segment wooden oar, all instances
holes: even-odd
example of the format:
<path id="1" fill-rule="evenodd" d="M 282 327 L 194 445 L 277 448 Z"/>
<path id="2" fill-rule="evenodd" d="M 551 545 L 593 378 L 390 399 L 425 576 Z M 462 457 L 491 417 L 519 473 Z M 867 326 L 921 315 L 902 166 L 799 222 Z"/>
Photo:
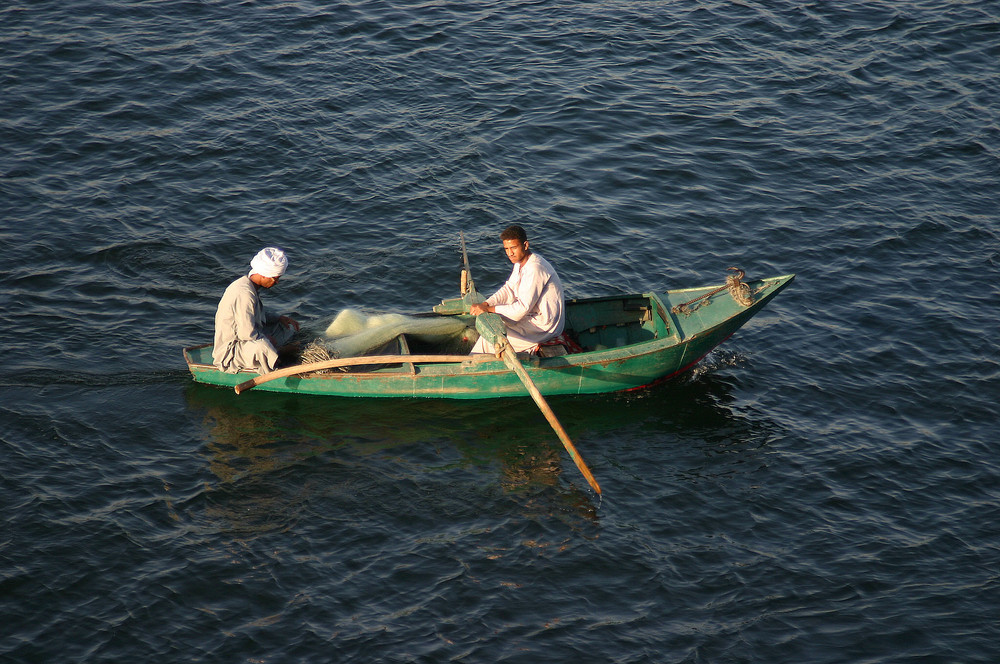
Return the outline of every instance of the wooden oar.
<path id="1" fill-rule="evenodd" d="M 476 326 L 480 333 L 492 342 L 501 355 L 504 362 L 519 378 L 557 435 L 572 459 L 589 484 L 598 495 L 602 493 L 599 485 L 588 467 L 581 457 L 565 430 L 541 393 L 521 363 L 506 337 L 504 325 L 498 314 L 492 313 L 485 313 L 477 316 Z"/>
<path id="2" fill-rule="evenodd" d="M 235 392 L 239 394 L 267 382 L 277 379 L 332 368 L 378 364 L 421 363 L 460 363 L 464 362 L 479 363 L 493 360 L 493 358 L 485 355 L 374 355 L 368 356 L 334 359 L 292 366 L 258 376 L 235 386 Z"/>

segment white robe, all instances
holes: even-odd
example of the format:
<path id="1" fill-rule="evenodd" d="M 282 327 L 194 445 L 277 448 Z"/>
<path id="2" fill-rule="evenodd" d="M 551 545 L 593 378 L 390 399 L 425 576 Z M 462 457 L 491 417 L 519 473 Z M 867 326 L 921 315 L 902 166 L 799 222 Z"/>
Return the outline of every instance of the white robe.
<path id="1" fill-rule="evenodd" d="M 273 371 L 279 354 L 267 336 L 275 338 L 279 345 L 287 343 L 295 333 L 292 329 L 280 323 L 277 316 L 271 317 L 265 311 L 256 287 L 247 275 L 231 283 L 220 300 L 215 318 L 215 333 L 213 355 L 213 363 L 218 369 L 227 373 L 235 373 L 245 368 L 262 374 Z"/>
<path id="2" fill-rule="evenodd" d="M 536 253 L 531 253 L 523 266 L 514 263 L 511 275 L 503 286 L 486 300 L 501 317 L 507 329 L 507 337 L 515 352 L 534 352 L 539 344 L 562 333 L 565 325 L 565 311 L 563 287 L 557 274 L 549 262 Z M 494 353 L 493 345 L 481 337 L 473 349 L 473 353 Z"/>

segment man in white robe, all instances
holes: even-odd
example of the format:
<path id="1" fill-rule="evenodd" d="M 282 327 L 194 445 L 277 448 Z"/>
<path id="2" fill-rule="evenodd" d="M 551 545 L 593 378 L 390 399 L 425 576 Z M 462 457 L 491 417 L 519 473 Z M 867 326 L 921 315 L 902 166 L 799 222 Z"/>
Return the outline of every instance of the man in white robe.
<path id="1" fill-rule="evenodd" d="M 520 226 L 510 226 L 500 234 L 507 257 L 513 264 L 512 273 L 504 285 L 484 302 L 470 306 L 470 312 L 475 315 L 489 312 L 499 314 L 507 329 L 507 338 L 515 352 L 536 352 L 540 343 L 562 334 L 565 324 L 565 311 L 563 287 L 556 272 L 550 263 L 539 255 L 530 251 L 526 233 Z M 481 336 L 471 353 L 494 353 L 494 345 Z"/>
<path id="2" fill-rule="evenodd" d="M 252 260 L 249 274 L 231 283 L 220 300 L 215 318 L 215 333 L 213 355 L 213 363 L 219 370 L 229 373 L 235 373 L 244 369 L 262 374 L 273 371 L 281 353 L 299 328 L 299 323 L 287 316 L 273 316 L 266 313 L 259 294 L 261 288 L 269 289 L 275 285 L 287 268 L 288 261 L 283 249 L 268 247 L 259 252 Z"/>

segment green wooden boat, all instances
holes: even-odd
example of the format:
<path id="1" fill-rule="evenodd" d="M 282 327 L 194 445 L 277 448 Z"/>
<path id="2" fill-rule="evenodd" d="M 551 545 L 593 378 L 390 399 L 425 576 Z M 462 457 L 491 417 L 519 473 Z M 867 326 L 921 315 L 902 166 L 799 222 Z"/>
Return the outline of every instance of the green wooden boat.
<path id="1" fill-rule="evenodd" d="M 529 376 L 543 395 L 593 394 L 630 390 L 660 382 L 688 371 L 748 321 L 793 280 L 794 274 L 743 282 L 741 270 L 721 284 L 707 287 L 567 300 L 567 329 L 582 350 L 552 357 L 519 355 Z M 288 393 L 349 397 L 385 397 L 475 399 L 529 396 L 524 382 L 494 355 L 452 355 L 402 334 L 375 355 L 339 361 L 338 367 L 317 371 L 319 365 L 286 368 L 256 379 L 262 382 L 254 389 Z M 212 345 L 184 348 L 184 357 L 196 382 L 231 388 L 246 387 L 257 375 L 246 371 L 229 375 L 212 367 Z M 476 318 L 468 314 L 469 301 L 480 301 L 474 289 L 462 297 L 444 301 L 425 315 L 458 317 L 474 327 Z"/>

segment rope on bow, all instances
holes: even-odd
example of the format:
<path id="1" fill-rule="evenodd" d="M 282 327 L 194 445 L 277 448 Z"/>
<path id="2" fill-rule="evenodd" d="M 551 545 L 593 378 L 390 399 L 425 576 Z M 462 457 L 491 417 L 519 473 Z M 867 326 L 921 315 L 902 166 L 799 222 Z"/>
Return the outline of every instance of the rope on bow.
<path id="1" fill-rule="evenodd" d="M 748 307 L 755 301 L 748 285 L 741 281 L 745 274 L 743 270 L 735 267 L 731 267 L 727 269 L 736 273 L 726 277 L 726 284 L 687 302 L 675 306 L 670 310 L 676 314 L 681 313 L 688 316 L 701 307 L 710 304 L 710 298 L 723 290 L 727 290 L 739 306 Z"/>

